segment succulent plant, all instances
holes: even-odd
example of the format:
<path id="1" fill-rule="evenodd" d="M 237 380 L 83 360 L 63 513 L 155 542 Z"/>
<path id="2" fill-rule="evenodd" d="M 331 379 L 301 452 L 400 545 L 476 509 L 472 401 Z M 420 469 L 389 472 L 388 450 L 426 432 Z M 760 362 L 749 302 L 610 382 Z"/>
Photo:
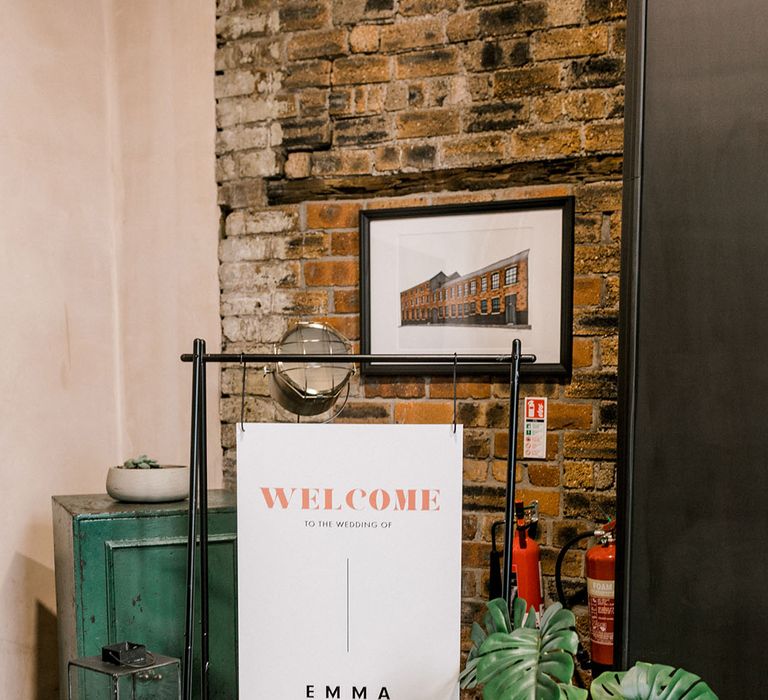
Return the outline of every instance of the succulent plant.
<path id="1" fill-rule="evenodd" d="M 128 469 L 153 469 L 160 468 L 159 463 L 155 460 L 150 458 L 145 454 L 143 454 L 138 457 L 126 460 L 121 466 L 121 468 Z"/>

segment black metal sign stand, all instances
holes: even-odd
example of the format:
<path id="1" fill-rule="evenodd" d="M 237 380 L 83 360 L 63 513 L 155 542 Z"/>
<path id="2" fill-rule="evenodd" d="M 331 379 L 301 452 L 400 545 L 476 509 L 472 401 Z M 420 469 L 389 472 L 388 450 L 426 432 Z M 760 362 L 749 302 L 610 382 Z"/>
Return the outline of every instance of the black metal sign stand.
<path id="1" fill-rule="evenodd" d="M 201 687 L 200 697 L 204 700 L 209 698 L 209 637 L 207 460 L 206 425 L 206 363 L 249 363 L 267 365 L 276 362 L 275 353 L 245 354 L 207 354 L 205 340 L 195 339 L 192 354 L 181 355 L 182 362 L 191 362 L 193 367 L 190 472 L 185 624 L 185 651 L 183 663 L 183 700 L 191 700 L 193 683 L 194 617 L 197 581 L 196 568 L 196 551 L 199 540 L 201 636 Z M 512 591 L 511 576 L 512 539 L 514 526 L 515 481 L 520 364 L 536 362 L 535 355 L 522 355 L 520 340 L 514 339 L 511 355 L 409 355 L 351 354 L 343 356 L 343 362 L 356 362 L 476 365 L 481 364 L 493 365 L 506 364 L 510 366 L 510 418 L 508 428 L 509 444 L 507 462 L 507 477 L 502 595 L 509 605 Z M 280 353 L 280 362 L 319 362 L 331 358 L 335 361 L 342 359 L 339 355 Z"/>

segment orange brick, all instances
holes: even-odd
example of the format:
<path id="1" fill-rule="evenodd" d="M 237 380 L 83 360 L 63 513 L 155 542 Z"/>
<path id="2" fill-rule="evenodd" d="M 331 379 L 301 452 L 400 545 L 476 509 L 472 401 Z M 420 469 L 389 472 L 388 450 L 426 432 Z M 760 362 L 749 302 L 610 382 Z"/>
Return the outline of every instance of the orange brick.
<path id="1" fill-rule="evenodd" d="M 591 367 L 593 363 L 594 346 L 594 342 L 592 338 L 574 338 L 573 343 L 573 366 L 577 368 Z"/>
<path id="2" fill-rule="evenodd" d="M 404 197 L 398 198 L 378 199 L 370 202 L 366 205 L 366 209 L 386 209 L 395 208 L 418 207 L 427 205 L 429 200 L 425 197 L 415 196 L 413 197 Z"/>
<path id="3" fill-rule="evenodd" d="M 565 462 L 564 469 L 564 486 L 568 488 L 592 488 L 594 485 L 593 470 L 593 466 L 591 462 Z"/>
<path id="4" fill-rule="evenodd" d="M 459 116 L 456 110 L 442 109 L 412 111 L 398 115 L 396 125 L 398 138 L 426 137 L 459 133 Z"/>
<path id="5" fill-rule="evenodd" d="M 492 532 L 493 524 L 501 520 L 502 516 L 499 512 L 492 514 L 487 514 L 482 517 L 478 528 L 479 540 L 485 542 L 492 542 Z M 503 543 L 503 527 L 499 526 L 496 530 L 496 536 L 497 546 L 500 547 Z"/>
<path id="6" fill-rule="evenodd" d="M 576 217 L 575 226 L 575 240 L 579 243 L 599 243 L 602 235 L 602 222 L 603 218 L 602 214 L 583 214 Z"/>
<path id="7" fill-rule="evenodd" d="M 556 487 L 560 485 L 560 471 L 558 466 L 545 464 L 537 464 L 529 464 L 527 469 L 529 482 L 534 486 L 552 487 Z"/>
<path id="8" fill-rule="evenodd" d="M 608 48 L 608 32 L 606 26 L 595 26 L 559 29 L 554 29 L 537 34 L 533 48 L 533 56 L 537 61 L 558 58 L 565 58 L 604 53 Z"/>
<path id="9" fill-rule="evenodd" d="M 345 423 L 391 423 L 391 416 L 390 407 L 387 402 L 357 401 L 349 401 L 340 416 L 336 418 L 336 422 Z"/>
<path id="10" fill-rule="evenodd" d="M 559 157 L 576 153 L 581 149 L 581 135 L 578 128 L 568 127 L 558 127 L 547 129 L 532 129 L 515 133 L 512 140 L 513 154 L 517 157 L 531 158 L 540 157 Z"/>
<path id="11" fill-rule="evenodd" d="M 403 381 L 399 378 L 381 378 L 377 380 L 366 380 L 363 385 L 366 398 L 367 397 L 398 398 L 423 398 L 425 395 L 425 384 L 424 380 Z"/>
<path id="12" fill-rule="evenodd" d="M 491 548 L 489 544 L 478 542 L 462 542 L 462 568 L 486 568 L 488 565 L 489 557 Z"/>
<path id="13" fill-rule="evenodd" d="M 316 176 L 343 175 L 368 174 L 371 169 L 370 151 L 356 151 L 333 152 L 323 151 L 312 154 L 311 163 L 311 175 Z"/>
<path id="14" fill-rule="evenodd" d="M 615 337 L 611 338 L 600 338 L 600 349 L 601 367 L 618 366 L 618 338 Z"/>
<path id="15" fill-rule="evenodd" d="M 523 500 L 527 506 L 534 500 L 539 501 L 539 512 L 545 515 L 558 516 L 560 513 L 560 493 L 556 491 L 549 491 L 534 489 L 518 488 L 515 495 L 517 500 Z"/>
<path id="16" fill-rule="evenodd" d="M 315 202 L 307 204 L 307 227 L 311 229 L 316 228 L 323 229 L 356 228 L 358 224 L 358 213 L 360 208 L 359 204 L 354 203 L 338 203 Z"/>
<path id="17" fill-rule="evenodd" d="M 284 86 L 292 88 L 319 87 L 330 85 L 331 67 L 331 62 L 326 60 L 310 60 L 291 63 L 287 70 L 287 74 L 284 80 Z M 290 102 L 286 106 L 289 110 L 291 109 Z"/>
<path id="18" fill-rule="evenodd" d="M 490 449 L 491 437 L 488 431 L 479 429 L 469 428 L 465 428 L 464 433 L 464 458 L 485 459 L 490 457 Z"/>
<path id="19" fill-rule="evenodd" d="M 585 126 L 585 147 L 587 151 L 606 151 L 617 152 L 623 150 L 624 128 L 623 121 L 610 123 L 600 124 L 593 124 Z"/>
<path id="20" fill-rule="evenodd" d="M 464 513 L 462 517 L 462 540 L 470 540 L 475 539 L 478 531 L 478 516 L 474 514 Z"/>
<path id="21" fill-rule="evenodd" d="M 396 78 L 401 79 L 409 79 L 442 75 L 454 75 L 458 73 L 459 52 L 453 47 L 444 47 L 398 55 L 396 59 Z"/>
<path id="22" fill-rule="evenodd" d="M 561 571 L 564 577 L 568 577 L 577 578 L 583 576 L 583 567 L 584 553 L 578 550 L 571 550 L 564 557 Z M 542 547 L 541 554 L 541 568 L 544 575 L 552 576 L 554 573 L 558 550 L 547 547 Z"/>
<path id="23" fill-rule="evenodd" d="M 446 402 L 436 402 L 428 401 L 418 402 L 410 401 L 408 402 L 398 402 L 395 407 L 395 423 L 402 423 L 431 424 L 444 424 L 451 423 L 453 419 L 453 407 L 452 403 Z"/>
<path id="24" fill-rule="evenodd" d="M 292 60 L 320 57 L 324 58 L 344 53 L 346 46 L 346 32 L 341 29 L 328 29 L 316 31 L 304 32 L 295 35 L 288 43 L 288 58 Z"/>
<path id="25" fill-rule="evenodd" d="M 463 192 L 458 194 L 440 195 L 434 197 L 433 203 L 439 205 L 461 203 L 469 203 L 491 201 L 495 198 L 494 192 L 484 192 Z"/>
<path id="26" fill-rule="evenodd" d="M 398 10 L 400 14 L 404 16 L 425 15 L 436 15 L 443 11 L 447 11 L 448 13 L 452 13 L 456 11 L 459 4 L 458 0 L 401 0 L 398 4 Z"/>
<path id="27" fill-rule="evenodd" d="M 377 50 L 379 43 L 379 28 L 375 25 L 359 25 L 352 28 L 349 38 L 350 46 L 353 52 L 371 53 Z"/>
<path id="28" fill-rule="evenodd" d="M 601 182 L 597 183 L 590 183 L 579 186 L 576 190 L 577 211 L 591 212 L 600 211 L 604 212 L 611 211 L 620 211 L 622 204 L 622 182 Z"/>
<path id="29" fill-rule="evenodd" d="M 488 471 L 488 463 L 483 460 L 465 460 L 463 466 L 463 476 L 466 481 L 477 482 L 483 482 L 486 480 Z"/>
<path id="30" fill-rule="evenodd" d="M 492 465 L 492 476 L 494 480 L 505 484 L 507 480 L 507 468 L 508 466 L 506 460 L 495 460 Z M 523 469 L 522 465 L 518 462 L 516 463 L 515 478 L 516 483 L 520 483 L 522 480 Z"/>
<path id="31" fill-rule="evenodd" d="M 564 455 L 569 458 L 582 459 L 603 459 L 612 460 L 616 458 L 616 432 L 596 433 L 574 432 L 566 432 L 564 446 Z"/>
<path id="32" fill-rule="evenodd" d="M 486 381 L 458 381 L 456 387 L 456 394 L 458 399 L 467 399 L 472 398 L 481 399 L 490 397 L 490 384 Z M 451 379 L 433 377 L 430 382 L 430 398 L 453 398 L 453 383 Z"/>
<path id="33" fill-rule="evenodd" d="M 333 85 L 385 82 L 389 80 L 389 58 L 385 56 L 365 55 L 367 56 L 356 55 L 351 57 L 337 59 L 333 65 Z"/>
<path id="34" fill-rule="evenodd" d="M 589 404 L 550 402 L 548 405 L 548 429 L 561 429 L 565 428 L 580 429 L 587 429 L 591 428 L 592 422 L 592 406 Z"/>
<path id="35" fill-rule="evenodd" d="M 479 529 L 479 541 L 491 543 L 493 538 L 492 530 L 494 523 L 499 522 L 503 523 L 503 512 L 489 513 L 483 517 Z M 499 525 L 496 529 L 496 543 L 499 550 L 503 549 L 504 530 L 503 525 Z"/>
<path id="36" fill-rule="evenodd" d="M 468 13 L 454 14 L 450 15 L 446 23 L 446 33 L 449 40 L 453 42 L 459 41 L 463 41 L 474 38 L 478 32 L 478 14 L 476 13 Z"/>
<path id="37" fill-rule="evenodd" d="M 315 319 L 317 322 L 326 324 L 340 333 L 346 338 L 351 340 L 359 338 L 359 317 L 355 315 L 347 315 L 345 316 L 328 316 Z"/>
<path id="38" fill-rule="evenodd" d="M 462 598 L 475 598 L 480 595 L 480 591 L 478 577 L 479 572 L 475 570 L 464 570 L 461 575 L 461 594 Z"/>
<path id="39" fill-rule="evenodd" d="M 575 121 L 590 120 L 602 118 L 608 113 L 609 109 L 608 97 L 603 91 L 581 90 L 573 90 L 566 95 L 565 100 L 565 109 L 566 115 Z"/>
<path id="40" fill-rule="evenodd" d="M 551 89 L 559 89 L 561 82 L 560 69 L 558 65 L 546 65 L 541 65 L 497 72 L 494 77 L 494 96 L 500 100 L 509 100 L 533 94 L 540 95 Z"/>
<path id="41" fill-rule="evenodd" d="M 446 165 L 480 164 L 497 161 L 503 158 L 506 139 L 504 135 L 486 135 L 480 136 L 457 137 L 446 142 L 443 146 L 443 155 Z"/>
<path id="42" fill-rule="evenodd" d="M 577 273 L 590 274 L 601 274 L 618 273 L 620 270 L 620 246 L 617 244 L 595 245 L 586 245 L 576 244 L 574 254 L 574 268 Z"/>
<path id="43" fill-rule="evenodd" d="M 400 167 L 400 159 L 401 153 L 399 148 L 392 145 L 378 146 L 374 152 L 375 158 L 375 164 L 376 170 L 380 172 L 394 170 Z M 375 203 L 371 203 L 368 208 L 383 208 Z"/>
<path id="44" fill-rule="evenodd" d="M 359 272 L 357 261 L 313 261 L 304 263 L 304 273 L 305 281 L 308 286 L 349 286 L 358 284 Z"/>
<path id="45" fill-rule="evenodd" d="M 349 290 L 334 289 L 333 294 L 333 308 L 336 313 L 355 313 L 359 312 L 359 292 L 357 289 Z"/>
<path id="46" fill-rule="evenodd" d="M 551 124 L 562 119 L 564 111 L 565 96 L 561 93 L 552 93 L 542 97 L 533 97 L 531 101 L 531 110 L 536 119 L 546 124 Z"/>
<path id="47" fill-rule="evenodd" d="M 396 52 L 406 49 L 421 48 L 443 43 L 441 22 L 432 18 L 428 18 L 401 22 L 383 27 L 381 33 L 381 49 L 385 52 Z"/>
<path id="48" fill-rule="evenodd" d="M 542 185 L 508 188 L 495 191 L 495 199 L 502 200 L 508 199 L 519 200 L 524 200 L 530 198 L 560 197 L 569 196 L 574 194 L 574 189 L 573 185 L 565 184 L 554 184 L 550 185 Z"/>
<path id="49" fill-rule="evenodd" d="M 610 240 L 621 242 L 621 232 L 622 227 L 621 212 L 614 212 L 609 217 Z"/>
<path id="50" fill-rule="evenodd" d="M 348 232 L 333 232 L 331 239 L 331 254 L 335 256 L 347 256 L 359 254 L 359 235 L 357 231 L 350 231 Z"/>
<path id="51" fill-rule="evenodd" d="M 599 305 L 601 300 L 602 283 L 602 279 L 598 277 L 577 277 L 574 281 L 574 306 L 592 306 Z"/>

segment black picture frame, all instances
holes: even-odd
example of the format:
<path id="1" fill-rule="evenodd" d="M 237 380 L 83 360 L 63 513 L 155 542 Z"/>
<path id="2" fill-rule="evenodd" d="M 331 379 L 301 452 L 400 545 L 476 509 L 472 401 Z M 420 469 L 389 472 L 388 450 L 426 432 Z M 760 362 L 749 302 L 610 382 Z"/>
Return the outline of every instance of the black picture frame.
<path id="1" fill-rule="evenodd" d="M 513 339 L 520 336 L 523 352 L 537 354 L 537 363 L 523 365 L 520 372 L 528 378 L 567 380 L 572 370 L 573 281 L 575 199 L 571 196 L 389 209 L 369 209 L 360 211 L 360 296 L 361 350 L 362 354 L 510 354 Z M 453 374 L 453 364 L 363 363 L 362 375 L 372 376 Z M 506 365 L 460 365 L 460 374 L 489 375 L 508 373 Z M 461 269 L 437 270 L 441 254 L 454 268 L 464 249 L 467 264 Z M 485 250 L 487 265 L 477 268 L 477 261 Z M 487 279 L 482 292 L 478 290 L 484 275 Z M 516 294 L 502 294 L 504 285 Z M 471 338 L 478 338 L 479 346 L 473 347 Z M 526 288 L 520 286 L 524 271 Z M 433 256 L 435 248 L 445 251 Z"/>

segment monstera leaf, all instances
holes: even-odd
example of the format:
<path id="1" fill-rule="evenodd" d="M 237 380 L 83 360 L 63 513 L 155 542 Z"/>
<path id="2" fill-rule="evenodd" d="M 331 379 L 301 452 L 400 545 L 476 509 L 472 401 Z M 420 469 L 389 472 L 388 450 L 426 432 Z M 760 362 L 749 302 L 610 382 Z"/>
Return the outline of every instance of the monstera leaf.
<path id="1" fill-rule="evenodd" d="M 573 655 L 577 649 L 578 641 L 574 627 L 575 619 L 572 613 L 557 604 L 548 607 L 541 620 L 541 630 L 525 625 L 508 632 L 495 632 L 487 636 L 477 651 L 476 680 L 484 686 L 484 700 L 559 700 L 570 697 L 580 697 L 568 690 L 574 669 Z"/>
<path id="2" fill-rule="evenodd" d="M 526 601 L 516 597 L 513 602 L 511 619 L 505 598 L 498 598 L 487 603 L 487 611 L 483 619 L 484 628 L 477 623 L 473 623 L 471 637 L 473 644 L 468 656 L 465 668 L 460 677 L 461 688 L 473 688 L 477 686 L 477 666 L 479 662 L 479 650 L 489 635 L 496 633 L 511 633 L 514 629 L 525 628 L 536 628 L 536 617 L 534 612 L 528 609 Z"/>
<path id="3" fill-rule="evenodd" d="M 591 685 L 592 697 L 593 700 L 615 700 L 623 698 L 621 691 L 621 683 L 623 678 L 627 672 L 606 671 L 594 679 Z"/>
<path id="4" fill-rule="evenodd" d="M 505 600 L 500 598 L 489 602 L 482 626 L 474 623 L 471 636 L 473 642 L 461 680 L 461 688 L 473 688 L 483 683 L 483 700 L 587 700 L 588 696 L 595 700 L 718 700 L 717 696 L 701 678 L 685 670 L 639 662 L 627 672 L 605 672 L 591 684 L 591 693 L 571 685 L 574 668 L 573 658 L 578 646 L 574 615 L 557 604 L 550 606 L 542 616 L 541 627 L 537 629 L 535 614 L 523 599 L 517 598 L 513 601 L 511 615 Z"/>
<path id="5" fill-rule="evenodd" d="M 627 672 L 607 672 L 600 675 L 591 685 L 592 700 L 718 700 L 717 696 L 701 678 L 687 671 L 663 665 L 639 662 Z"/>

